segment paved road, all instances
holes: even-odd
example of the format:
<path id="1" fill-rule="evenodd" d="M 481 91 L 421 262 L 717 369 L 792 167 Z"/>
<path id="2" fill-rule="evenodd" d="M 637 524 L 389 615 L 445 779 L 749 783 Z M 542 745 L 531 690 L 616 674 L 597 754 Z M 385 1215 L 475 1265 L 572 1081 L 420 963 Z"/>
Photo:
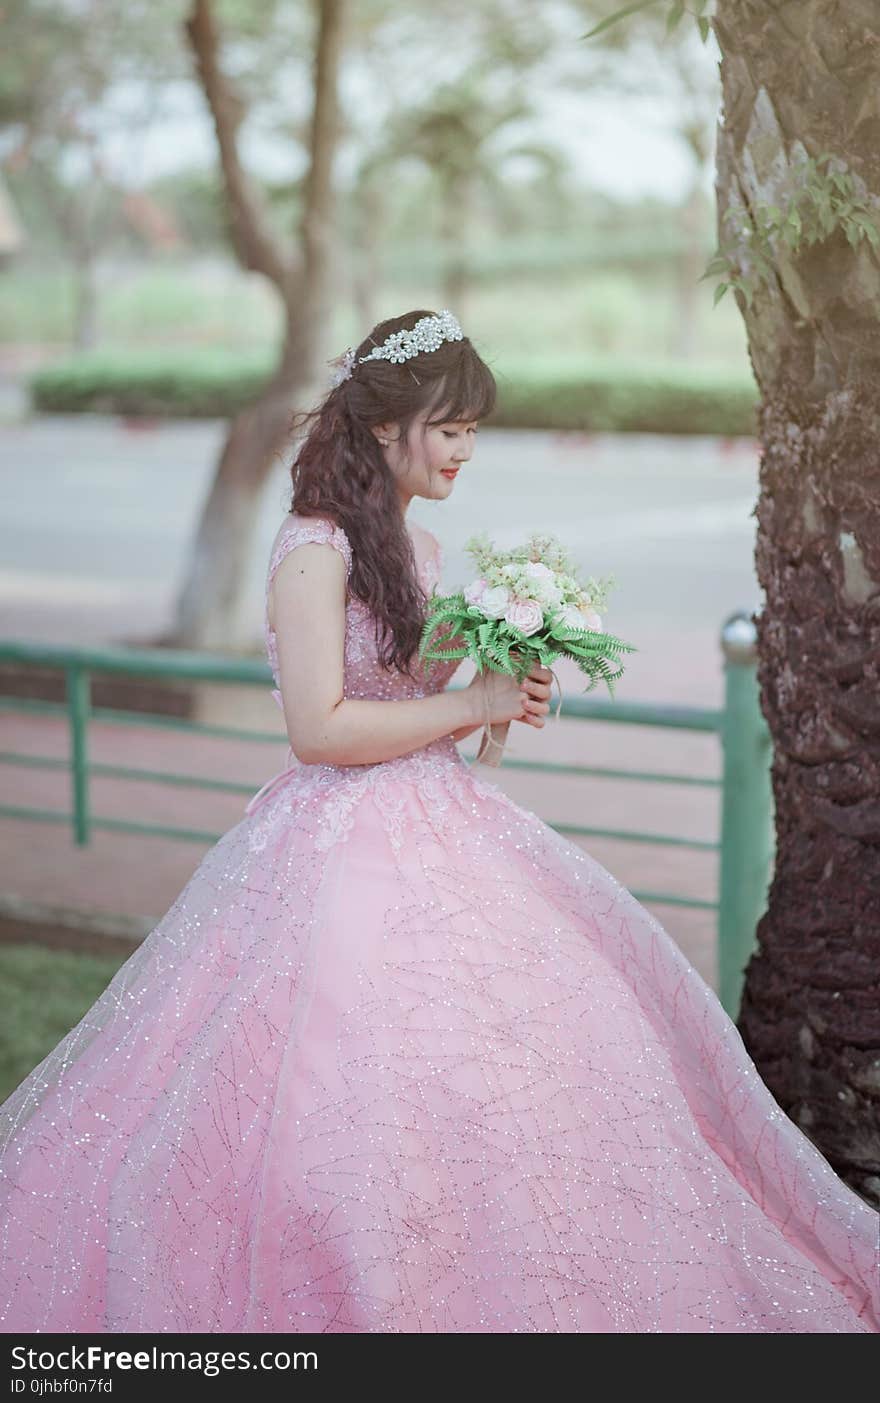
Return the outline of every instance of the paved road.
<path id="1" fill-rule="evenodd" d="M 482 429 L 472 458 L 446 502 L 413 501 L 412 516 L 435 531 L 447 550 L 444 583 L 452 587 L 470 566 L 460 547 L 471 532 L 484 527 L 501 543 L 511 543 L 535 525 L 558 532 L 587 573 L 616 575 L 618 582 L 607 617 L 608 626 L 638 645 L 622 695 L 713 704 L 721 698 L 717 636 L 721 619 L 735 607 L 755 607 L 759 598 L 752 567 L 757 460 L 755 443 L 742 439 L 727 446 L 717 439 L 563 434 Z M 224 430 L 217 421 L 134 431 L 115 419 L 61 416 L 8 425 L 0 430 L 4 511 L 0 529 L 0 635 L 108 638 L 120 630 L 148 632 L 170 617 Z M 266 485 L 243 612 L 248 629 L 258 641 L 263 583 L 269 542 L 286 507 L 287 477 L 282 464 Z"/>

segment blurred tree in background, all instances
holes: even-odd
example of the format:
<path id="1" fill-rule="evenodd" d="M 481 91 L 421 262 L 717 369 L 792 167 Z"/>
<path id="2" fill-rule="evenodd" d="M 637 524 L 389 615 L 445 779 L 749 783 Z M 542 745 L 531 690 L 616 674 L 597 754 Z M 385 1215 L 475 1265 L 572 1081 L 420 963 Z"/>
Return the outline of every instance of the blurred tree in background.
<path id="1" fill-rule="evenodd" d="M 355 294 L 362 323 L 374 323 L 383 268 L 378 249 L 404 241 L 432 245 L 439 301 L 467 317 L 466 297 L 474 272 L 473 256 L 486 237 L 497 236 L 519 212 L 508 195 L 513 167 L 531 172 L 533 193 L 552 202 L 558 215 L 565 206 L 567 163 L 562 150 L 534 136 L 537 114 L 533 92 L 556 36 L 539 8 L 510 0 L 489 0 L 478 7 L 445 0 L 401 30 L 398 7 L 388 6 L 374 14 L 372 27 L 359 26 L 360 56 L 381 72 L 385 108 L 379 129 L 359 141 L 360 152 L 350 193 L 359 266 Z M 402 188 L 406 204 L 387 198 L 392 187 Z M 449 32 L 456 33 L 456 45 L 448 45 Z M 442 53 L 447 62 L 439 66 L 436 56 Z"/>
<path id="2" fill-rule="evenodd" d="M 235 81 L 225 61 L 223 37 L 213 0 L 194 0 L 184 25 L 196 72 L 213 120 L 232 246 L 242 268 L 258 273 L 271 285 L 283 308 L 283 336 L 275 372 L 256 400 L 233 417 L 198 528 L 173 630 L 161 641 L 176 647 L 228 647 L 231 627 L 240 601 L 262 486 L 288 434 L 292 408 L 298 397 L 310 402 L 318 392 L 329 345 L 335 259 L 335 189 L 333 166 L 339 135 L 339 77 L 346 9 L 345 0 L 314 0 L 312 33 L 303 41 L 313 73 L 307 143 L 307 164 L 296 230 L 280 233 L 265 194 L 249 171 L 242 150 L 242 128 L 248 108 L 244 86 Z"/>
<path id="3" fill-rule="evenodd" d="M 104 0 L 7 0 L 3 8 L 3 46 L 0 52 L 0 129 L 4 133 L 7 171 L 21 178 L 12 186 L 21 201 L 27 228 L 51 225 L 53 246 L 71 262 L 75 275 L 74 345 L 92 347 L 98 339 L 97 265 L 99 257 L 129 229 L 137 231 L 147 244 L 173 238 L 173 231 L 143 195 L 139 198 L 116 179 L 105 155 L 104 134 L 111 126 L 116 142 L 123 142 L 149 120 L 161 86 L 174 69 L 164 42 L 172 12 L 171 0 L 132 0 L 121 7 Z"/>
<path id="4" fill-rule="evenodd" d="M 584 94 L 617 94 L 628 104 L 659 83 L 668 66 L 650 62 L 652 37 L 642 53 L 609 38 L 603 53 L 587 55 L 575 41 L 587 6 L 572 0 L 541 8 L 514 0 L 488 0 L 476 7 L 451 0 L 413 10 L 387 0 L 362 0 L 349 14 L 335 177 L 339 258 L 332 312 L 335 344 L 405 301 L 450 301 L 466 285 L 470 309 L 502 347 L 510 333 L 501 284 L 512 277 L 540 349 L 545 310 L 548 347 L 561 338 L 583 351 L 645 348 L 679 356 L 711 353 L 721 358 L 741 354 L 738 323 L 726 310 L 712 320 L 694 299 L 694 245 L 709 245 L 707 191 L 695 193 L 687 215 L 659 197 L 623 202 L 590 188 L 589 178 L 572 164 L 572 151 L 605 143 L 601 129 L 572 135 L 584 122 Z M 8 52 L 27 52 L 34 112 L 55 84 L 51 23 L 41 34 L 45 13 L 65 32 L 66 62 L 85 67 L 96 36 L 112 62 L 104 65 L 102 95 L 87 107 L 94 148 L 109 188 L 107 217 L 92 219 L 91 283 L 104 292 L 100 340 L 119 347 L 148 339 L 275 343 L 282 334 L 281 308 L 259 276 L 234 271 L 225 202 L 181 32 L 186 0 L 126 7 L 123 18 L 111 5 L 15 0 L 6 28 L 15 40 Z M 217 0 L 215 14 L 223 36 L 224 64 L 242 103 L 241 142 L 251 181 L 261 190 L 269 223 L 279 236 L 297 226 L 306 171 L 312 73 L 309 64 L 310 4 L 273 0 Z M 0 114 L 0 155 L 30 235 L 31 256 L 20 259 L 16 283 L 0 282 L 0 310 L 9 338 L 60 341 L 67 334 L 69 291 L 49 263 L 70 247 L 20 157 L 23 127 L 13 127 L 9 103 Z M 675 66 L 697 86 L 718 89 L 712 64 L 674 37 Z M 675 87 L 666 94 L 664 110 L 673 121 L 686 97 Z M 170 310 L 186 306 L 186 322 L 175 325 Z M 621 276 L 596 280 L 603 266 Z M 61 160 L 54 159 L 53 180 L 61 179 Z"/>
<path id="5" fill-rule="evenodd" d="M 101 268 L 103 343 L 114 347 L 222 345 L 275 357 L 275 371 L 257 402 L 235 414 L 196 536 L 175 626 L 161 642 L 186 646 L 237 647 L 248 641 L 242 589 L 262 487 L 286 442 L 291 411 L 315 400 L 326 359 L 376 320 L 407 305 L 450 305 L 471 321 L 494 364 L 514 354 L 537 363 L 565 347 L 568 355 L 706 356 L 706 334 L 729 361 L 741 350 L 739 322 L 726 310 L 696 330 L 695 267 L 703 232 L 696 192 L 683 231 L 681 211 L 657 197 L 627 205 L 595 190 L 575 163 L 585 90 L 634 101 L 632 83 L 660 85 L 649 62 L 658 30 L 646 29 L 641 50 L 632 50 L 611 34 L 595 52 L 575 40 L 599 7 L 567 0 L 546 8 L 519 0 L 443 0 L 417 9 L 389 0 L 318 4 L 316 0 L 138 0 L 121 15 L 105 0 L 14 1 L 14 30 L 32 65 L 35 84 L 9 83 L 0 118 L 7 170 L 17 167 L 14 192 L 25 214 L 33 208 L 33 132 L 66 129 L 55 94 L 65 92 L 77 111 L 77 139 L 93 160 L 90 180 L 70 178 L 61 141 L 44 140 L 45 182 L 60 184 L 88 226 L 75 337 L 83 346 L 96 338 L 95 293 Z M 47 267 L 23 260 L 17 279 L 0 279 L 0 311 L 21 340 L 52 339 L 63 318 L 63 287 Z M 683 38 L 671 37 L 683 83 L 666 102 L 674 112 L 696 63 Z M 702 118 L 688 110 L 679 141 L 703 154 Z M 168 134 L 159 164 L 146 158 L 150 129 Z"/>
<path id="6" fill-rule="evenodd" d="M 707 51 L 694 24 L 668 29 L 668 7 L 653 4 L 627 17 L 627 23 L 611 25 L 591 42 L 595 64 L 590 75 L 591 92 L 606 92 L 624 102 L 635 101 L 644 106 L 660 99 L 689 162 L 689 178 L 683 198 L 675 210 L 679 238 L 675 284 L 679 308 L 670 353 L 690 358 L 697 350 L 697 303 L 704 293 L 699 281 L 705 265 L 705 246 L 714 225 L 714 207 L 706 192 L 707 177 L 714 168 L 715 138 L 721 95 L 717 65 L 706 62 Z M 606 0 L 575 0 L 586 21 L 594 24 L 620 8 Z"/>

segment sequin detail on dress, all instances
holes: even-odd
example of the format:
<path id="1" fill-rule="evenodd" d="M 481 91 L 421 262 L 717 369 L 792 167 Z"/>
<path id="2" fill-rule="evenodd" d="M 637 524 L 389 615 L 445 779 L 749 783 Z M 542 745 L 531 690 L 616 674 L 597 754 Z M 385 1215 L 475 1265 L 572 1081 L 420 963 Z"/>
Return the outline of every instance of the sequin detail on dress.
<path id="1" fill-rule="evenodd" d="M 8 1332 L 878 1333 L 878 1216 L 846 1186 L 770 1096 L 720 1003 L 660 925 L 601 865 L 466 765 L 449 738 L 377 766 L 301 765 L 266 782 L 241 821 L 206 853 L 178 898 L 79 1023 L 0 1106 L 0 1328 Z M 447 660 L 417 684 L 380 669 L 367 611 L 348 600 L 344 675 L 346 695 L 398 698 L 445 686 L 458 664 Z M 273 549 L 269 576 L 295 541 L 328 540 L 351 562 L 350 544 L 332 523 L 287 519 Z M 436 584 L 441 564 L 436 550 L 421 578 Z M 277 658 L 267 629 L 267 650 L 278 683 Z"/>
<path id="2" fill-rule="evenodd" d="M 323 851 L 352 832 L 354 814 L 366 795 L 371 795 L 395 852 L 401 849 L 404 832 L 400 780 L 432 792 L 438 811 L 450 786 L 456 787 L 461 798 L 468 792 L 491 793 L 463 762 L 452 739 L 440 738 L 416 752 L 372 765 L 300 764 L 289 749 L 286 766 L 253 797 L 246 811 L 251 815 L 272 794 L 271 806 L 254 828 L 250 839 L 255 850 L 261 851 L 280 814 L 290 814 L 295 806 L 309 803 L 316 812 L 316 846 Z M 442 691 L 459 665 L 457 660 L 431 660 L 421 671 L 422 683 L 414 683 L 400 673 L 388 674 L 379 661 L 373 617 L 364 602 L 347 593 L 344 656 L 344 692 L 347 697 L 398 699 L 416 698 Z M 293 514 L 283 523 L 272 548 L 266 583 L 264 630 L 267 654 L 276 684 L 273 696 L 282 707 L 276 641 L 269 620 L 269 591 L 282 560 L 299 545 L 316 542 L 331 545 L 343 555 L 348 580 L 352 558 L 351 546 L 342 528 L 324 518 L 301 518 Z M 420 563 L 419 578 L 428 596 L 438 586 L 442 569 L 442 552 L 439 542 L 431 536 L 431 551 Z M 491 791 L 502 805 L 507 799 L 492 785 Z"/>

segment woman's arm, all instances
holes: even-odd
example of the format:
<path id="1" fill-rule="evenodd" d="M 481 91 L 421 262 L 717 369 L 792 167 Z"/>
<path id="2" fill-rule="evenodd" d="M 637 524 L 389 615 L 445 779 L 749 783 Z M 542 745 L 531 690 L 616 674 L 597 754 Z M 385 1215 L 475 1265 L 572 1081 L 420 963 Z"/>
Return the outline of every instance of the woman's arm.
<path id="1" fill-rule="evenodd" d="M 475 688 L 417 698 L 394 701 L 344 698 L 345 562 L 333 545 L 308 541 L 287 553 L 275 573 L 273 590 L 274 622 L 280 681 L 289 741 L 294 755 L 304 763 L 368 764 L 396 758 L 457 730 L 469 733 L 482 723 L 474 714 L 479 699 Z"/>
<path id="2" fill-rule="evenodd" d="M 475 731 L 480 729 L 484 723 L 481 722 L 476 724 L 469 724 L 458 728 L 451 733 L 452 739 L 457 742 L 461 741 L 470 735 Z"/>

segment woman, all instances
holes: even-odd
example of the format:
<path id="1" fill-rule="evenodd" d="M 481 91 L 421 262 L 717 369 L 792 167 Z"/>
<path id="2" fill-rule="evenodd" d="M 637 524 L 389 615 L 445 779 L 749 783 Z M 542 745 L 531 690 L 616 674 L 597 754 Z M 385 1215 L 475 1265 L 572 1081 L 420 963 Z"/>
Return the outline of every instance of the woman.
<path id="1" fill-rule="evenodd" d="M 488 719 L 544 726 L 550 673 L 537 666 L 523 683 L 494 673 L 447 692 L 455 661 L 417 662 L 425 601 L 442 568 L 437 538 L 405 520 L 412 497 L 448 498 L 496 393 L 493 376 L 451 314 L 419 310 L 385 322 L 338 362 L 337 382 L 314 413 L 293 467 L 293 504 L 276 537 L 267 573 L 266 642 L 290 741 L 289 764 L 253 797 L 242 820 L 207 853 L 180 896 L 83 1019 L 0 1108 L 0 1323 L 6 1331 L 878 1333 L 877 1218 L 774 1102 L 717 999 L 655 919 L 605 869 L 463 761 L 455 742 Z"/>

